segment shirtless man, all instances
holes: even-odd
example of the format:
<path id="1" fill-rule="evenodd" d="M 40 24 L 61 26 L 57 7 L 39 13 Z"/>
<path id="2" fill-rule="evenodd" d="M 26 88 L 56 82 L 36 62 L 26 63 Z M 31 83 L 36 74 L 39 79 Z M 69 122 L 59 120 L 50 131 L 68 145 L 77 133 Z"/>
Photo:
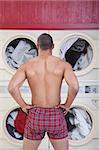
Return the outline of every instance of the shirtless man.
<path id="1" fill-rule="evenodd" d="M 68 150 L 68 136 L 67 127 L 65 119 L 65 115 L 70 107 L 77 93 L 79 88 L 78 81 L 74 73 L 70 64 L 54 56 L 52 56 L 52 50 L 54 47 L 53 41 L 52 37 L 48 34 L 44 33 L 45 34 L 40 35 L 37 41 L 38 55 L 39 56 L 32 59 L 31 59 L 26 63 L 20 66 L 20 67 L 12 78 L 9 84 L 8 89 L 10 93 L 15 100 L 20 106 L 25 113 L 28 113 L 28 116 L 26 122 L 24 134 L 24 145 L 23 143 L 24 150 L 37 150 L 38 147 L 44 137 L 46 131 L 55 150 Z M 25 102 L 21 96 L 19 89 L 22 85 L 25 80 L 26 78 L 28 82 L 31 90 L 32 96 L 31 106 Z M 60 93 L 62 81 L 64 78 L 65 80 L 68 85 L 68 93 L 65 104 L 61 104 Z"/>

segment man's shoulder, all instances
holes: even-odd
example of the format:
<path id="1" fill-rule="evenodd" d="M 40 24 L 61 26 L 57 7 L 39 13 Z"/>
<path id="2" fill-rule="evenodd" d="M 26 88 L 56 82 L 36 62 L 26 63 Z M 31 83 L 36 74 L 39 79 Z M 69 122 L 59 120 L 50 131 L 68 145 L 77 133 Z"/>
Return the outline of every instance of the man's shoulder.
<path id="1" fill-rule="evenodd" d="M 72 68 L 70 63 L 66 62 L 65 60 L 59 59 L 59 62 L 61 66 L 63 66 L 64 69 L 67 69 Z"/>
<path id="2" fill-rule="evenodd" d="M 69 67 L 67 66 L 70 66 L 70 64 L 64 60 L 58 57 L 55 57 L 55 58 L 61 65 Z"/>
<path id="3" fill-rule="evenodd" d="M 29 65 L 37 61 L 38 59 L 38 57 L 34 57 L 32 58 L 25 63 L 24 65 L 28 66 Z"/>
<path id="4" fill-rule="evenodd" d="M 61 63 L 63 62 L 63 60 L 56 56 L 52 56 L 53 60 L 55 60 Z"/>
<path id="5" fill-rule="evenodd" d="M 29 68 L 29 66 L 35 62 L 36 62 L 37 58 L 35 58 L 37 57 L 33 58 L 29 60 L 20 66 L 19 68 L 22 69 L 27 70 L 25 69 Z"/>
<path id="6" fill-rule="evenodd" d="M 71 64 L 65 61 L 63 61 L 64 68 L 67 70 L 68 68 L 68 70 L 72 70 L 72 68 Z"/>
<path id="7" fill-rule="evenodd" d="M 55 56 L 53 56 L 54 60 L 56 60 L 56 61 L 58 65 L 61 69 L 67 69 L 71 68 L 71 64 L 67 62 L 66 61 L 59 58 Z"/>

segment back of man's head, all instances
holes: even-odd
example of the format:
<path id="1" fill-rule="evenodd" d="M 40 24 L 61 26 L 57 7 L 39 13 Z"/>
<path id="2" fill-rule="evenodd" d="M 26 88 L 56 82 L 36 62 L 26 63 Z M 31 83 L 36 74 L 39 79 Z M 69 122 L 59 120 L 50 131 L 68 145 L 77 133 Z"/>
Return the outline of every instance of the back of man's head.
<path id="1" fill-rule="evenodd" d="M 48 34 L 46 33 L 44 33 L 40 35 L 37 40 L 38 46 L 41 47 L 39 48 L 43 50 L 52 49 L 53 45 L 53 41 L 52 37 Z"/>

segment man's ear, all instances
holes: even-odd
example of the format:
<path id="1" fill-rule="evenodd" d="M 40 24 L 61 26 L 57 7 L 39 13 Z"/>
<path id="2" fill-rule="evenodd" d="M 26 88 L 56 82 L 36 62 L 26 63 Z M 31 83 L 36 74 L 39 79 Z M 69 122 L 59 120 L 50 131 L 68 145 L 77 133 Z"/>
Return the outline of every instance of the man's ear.
<path id="1" fill-rule="evenodd" d="M 36 48 L 39 49 L 39 45 L 37 43 Z"/>
<path id="2" fill-rule="evenodd" d="M 54 47 L 54 43 L 52 46 L 52 50 Z"/>

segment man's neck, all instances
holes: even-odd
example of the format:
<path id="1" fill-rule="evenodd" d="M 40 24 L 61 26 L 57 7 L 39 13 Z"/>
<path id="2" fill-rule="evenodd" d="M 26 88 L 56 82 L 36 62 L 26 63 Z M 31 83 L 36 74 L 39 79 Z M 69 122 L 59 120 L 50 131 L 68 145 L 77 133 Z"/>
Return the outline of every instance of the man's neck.
<path id="1" fill-rule="evenodd" d="M 39 50 L 39 56 L 43 57 L 47 57 L 51 55 L 52 55 L 52 53 L 50 49 L 46 50 Z"/>

